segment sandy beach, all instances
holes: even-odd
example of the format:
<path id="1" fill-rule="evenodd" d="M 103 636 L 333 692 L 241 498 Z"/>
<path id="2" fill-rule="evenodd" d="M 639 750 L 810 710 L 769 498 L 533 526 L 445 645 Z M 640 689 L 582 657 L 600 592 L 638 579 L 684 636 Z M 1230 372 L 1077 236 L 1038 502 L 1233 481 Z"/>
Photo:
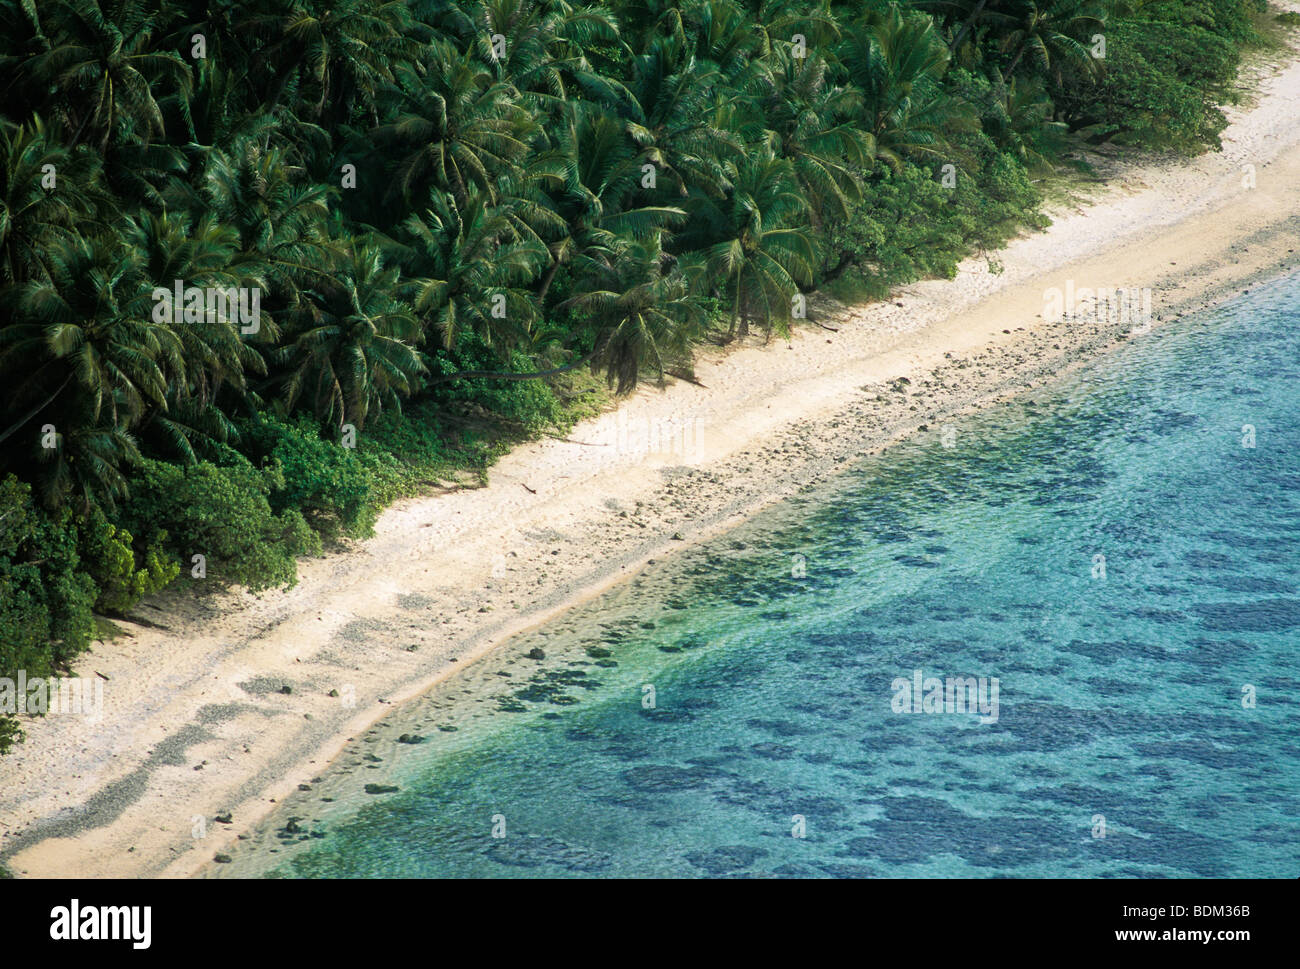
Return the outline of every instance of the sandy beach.
<path id="1" fill-rule="evenodd" d="M 1054 289 L 1151 289 L 1154 326 L 1166 325 L 1300 264 L 1300 61 L 1275 54 L 1242 75 L 1249 99 L 1231 110 L 1221 152 L 1194 159 L 1102 163 L 1105 182 L 1088 203 L 1050 210 L 1052 227 L 962 265 L 956 280 L 921 282 L 880 303 L 850 308 L 820 296 L 792 338 L 702 352 L 694 382 L 642 389 L 616 409 L 556 437 L 519 447 L 493 467 L 489 486 L 399 502 L 382 515 L 373 538 L 343 552 L 300 563 L 300 583 L 289 591 L 192 596 L 168 593 L 142 604 L 125 635 L 80 658 L 76 675 L 103 678 L 104 716 L 53 715 L 23 723 L 28 739 L 0 761 L 0 863 L 20 877 L 185 877 L 208 863 L 300 783 L 308 782 L 366 726 L 521 632 L 633 575 L 645 562 L 717 533 L 908 433 L 940 437 L 946 419 L 1034 386 L 1144 333 L 1127 321 L 1046 318 L 1045 294 Z"/>

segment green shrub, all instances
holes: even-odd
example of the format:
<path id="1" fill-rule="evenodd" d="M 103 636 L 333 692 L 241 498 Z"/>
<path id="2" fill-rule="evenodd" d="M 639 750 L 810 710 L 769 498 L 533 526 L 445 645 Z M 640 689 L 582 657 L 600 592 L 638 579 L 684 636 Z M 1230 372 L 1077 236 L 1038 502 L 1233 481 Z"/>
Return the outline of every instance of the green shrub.
<path id="1" fill-rule="evenodd" d="M 28 669 L 30 675 L 45 675 L 66 663 L 89 645 L 95 628 L 91 609 L 98 594 L 93 580 L 80 566 L 78 527 L 70 510 L 66 508 L 48 514 L 33 503 L 29 486 L 10 476 L 0 483 L 0 609 L 0 669 Z"/>
<path id="2" fill-rule="evenodd" d="M 157 532 L 151 545 L 136 553 L 131 532 L 109 522 L 98 507 L 94 507 L 82 524 L 82 552 L 85 565 L 100 590 L 95 606 L 98 611 L 123 615 L 136 605 L 141 598 L 166 586 L 179 575 L 179 565 L 162 550 L 166 540 L 166 532 Z"/>
<path id="3" fill-rule="evenodd" d="M 1237 46 L 1229 39 L 1194 23 L 1119 21 L 1107 26 L 1107 55 L 1101 76 L 1093 83 L 1080 83 L 1058 94 L 1058 104 L 1074 129 L 1085 129 L 1093 139 L 1109 138 L 1150 148 L 1191 153 L 1220 146 L 1219 136 L 1228 122 L 1218 103 L 1229 99 L 1239 57 Z"/>
<path id="4" fill-rule="evenodd" d="M 295 509 L 301 512 L 311 526 L 329 541 L 343 534 L 353 537 L 367 537 L 373 533 L 374 522 L 383 505 L 383 488 L 377 488 L 376 476 L 353 448 L 323 439 L 315 422 L 305 417 L 294 423 L 264 417 L 241 427 L 241 434 L 245 450 L 256 460 L 273 462 L 282 472 L 283 484 L 272 491 L 270 498 L 272 508 L 280 514 Z"/>
<path id="5" fill-rule="evenodd" d="M 544 380 L 510 380 L 472 379 L 433 384 L 427 397 L 440 402 L 474 406 L 520 426 L 524 431 L 535 432 L 550 427 L 563 420 L 563 407 L 552 386 Z M 486 346 L 471 331 L 461 333 L 454 351 L 450 356 L 440 356 L 431 361 L 432 379 L 463 371 L 530 373 L 546 367 L 527 354 L 515 350 L 505 361 L 493 348 Z"/>
<path id="6" fill-rule="evenodd" d="M 977 249 L 994 248 L 1025 225 L 1044 225 L 1045 221 L 1037 211 L 1038 197 L 1024 169 L 1013 159 L 995 149 L 983 135 L 971 138 L 968 155 L 981 169 L 976 177 L 967 172 L 959 173 L 955 189 L 944 188 L 938 174 L 907 163 L 899 172 L 886 171 L 872 181 L 863 200 L 855 206 L 850 218 L 831 232 L 830 245 L 837 258 L 851 254 L 870 294 L 881 297 L 890 287 L 925 278 L 953 278 L 960 261 Z"/>
<path id="7" fill-rule="evenodd" d="M 47 513 L 34 503 L 29 486 L 10 475 L 0 482 L 0 676 L 16 679 L 18 670 L 25 670 L 29 678 L 53 676 L 87 648 L 96 630 L 92 610 L 98 592 L 92 577 L 80 568 L 78 527 L 70 509 Z M 22 737 L 15 720 L 0 716 L 0 754 Z"/>
<path id="8" fill-rule="evenodd" d="M 284 488 L 284 474 L 277 465 L 258 470 L 241 457 L 221 466 L 208 462 L 182 467 L 148 459 L 142 462 L 139 476 L 131 481 L 132 497 L 123 510 L 123 518 L 135 535 L 149 534 L 151 544 L 163 541 L 160 525 L 166 525 L 166 544 L 188 568 L 195 554 L 206 556 L 207 578 L 242 585 L 255 592 L 274 586 L 293 586 L 297 577 L 295 556 L 320 552 L 320 541 L 299 511 L 290 508 L 276 515 L 268 498 L 273 491 Z"/>

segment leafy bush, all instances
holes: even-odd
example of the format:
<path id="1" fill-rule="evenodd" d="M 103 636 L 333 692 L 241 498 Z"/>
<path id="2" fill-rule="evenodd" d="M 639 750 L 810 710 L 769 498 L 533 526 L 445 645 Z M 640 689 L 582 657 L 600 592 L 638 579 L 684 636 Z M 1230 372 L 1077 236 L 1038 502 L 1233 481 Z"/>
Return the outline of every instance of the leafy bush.
<path id="1" fill-rule="evenodd" d="M 332 540 L 343 534 L 353 537 L 366 537 L 373 533 L 373 524 L 383 505 L 383 494 L 376 477 L 353 448 L 322 438 L 317 423 L 304 416 L 292 424 L 266 415 L 241 427 L 245 453 L 254 461 L 269 462 L 280 469 L 283 484 L 274 488 L 270 496 L 271 507 L 279 514 L 294 510 L 301 512 L 311 526 L 327 540 Z"/>
<path id="2" fill-rule="evenodd" d="M 30 486 L 9 475 L 0 482 L 0 676 L 15 679 L 20 669 L 30 678 L 53 676 L 88 646 L 96 629 L 91 609 L 98 593 L 93 578 L 80 568 L 78 549 L 79 532 L 71 511 L 65 508 L 51 514 L 43 513 L 32 500 Z M 0 716 L 0 754 L 22 736 L 14 720 Z"/>
<path id="3" fill-rule="evenodd" d="M 165 554 L 162 547 L 166 540 L 166 532 L 157 532 L 154 541 L 139 553 L 135 551 L 133 538 L 130 532 L 109 522 L 98 507 L 94 506 L 82 525 L 82 550 L 85 564 L 100 591 L 94 607 L 104 613 L 126 614 L 143 597 L 166 586 L 178 576 L 180 568 L 175 560 Z"/>
<path id="4" fill-rule="evenodd" d="M 1218 105 L 1231 97 L 1230 86 L 1240 57 L 1233 37 L 1247 28 L 1234 20 L 1218 21 L 1208 5 L 1199 18 L 1191 7 L 1184 10 L 1178 21 L 1115 21 L 1107 26 L 1107 57 L 1099 79 L 1056 93 L 1057 101 L 1074 130 L 1086 129 L 1090 137 L 1188 153 L 1220 147 L 1219 136 L 1228 121 Z M 1192 21 L 1199 20 L 1224 32 L 1217 33 Z"/>
<path id="5" fill-rule="evenodd" d="M 98 594 L 92 577 L 80 568 L 79 531 L 70 509 L 44 514 L 32 501 L 29 486 L 10 476 L 0 483 L 0 669 L 25 668 L 41 676 L 64 664 L 87 647 L 95 629 L 91 610 Z"/>
<path id="6" fill-rule="evenodd" d="M 449 404 L 470 405 L 519 425 L 523 429 L 534 432 L 553 425 L 563 419 L 563 407 L 553 388 L 543 380 L 512 381 L 508 380 L 479 379 L 451 381 L 432 385 L 427 393 L 429 398 Z M 464 332 L 459 339 L 453 355 L 433 362 L 432 378 L 467 371 L 480 371 L 527 374 L 546 367 L 529 355 L 516 350 L 504 359 L 471 333 Z"/>
<path id="7" fill-rule="evenodd" d="M 887 172 L 870 184 L 870 190 L 845 223 L 834 230 L 831 247 L 854 258 L 859 270 L 873 283 L 876 293 L 926 277 L 953 278 L 959 262 L 974 250 L 995 247 L 1024 225 L 1041 225 L 1044 219 L 1036 210 L 1038 198 L 1023 169 L 1010 158 L 992 148 L 984 138 L 975 146 L 984 170 L 976 176 L 959 172 L 955 188 L 944 188 L 938 173 L 908 164 L 899 172 Z"/>
<path id="8" fill-rule="evenodd" d="M 223 583 L 236 583 L 257 591 L 274 586 L 292 586 L 297 578 L 295 555 L 320 553 L 320 540 L 296 508 L 274 513 L 269 495 L 285 486 L 283 471 L 277 464 L 261 470 L 237 456 L 222 467 L 207 461 L 184 467 L 149 459 L 143 460 L 139 476 L 131 481 L 132 496 L 122 515 L 135 535 L 148 535 L 151 543 L 164 543 L 188 565 L 196 553 L 206 557 L 207 576 Z M 157 527 L 148 523 L 167 522 L 166 538 Z"/>

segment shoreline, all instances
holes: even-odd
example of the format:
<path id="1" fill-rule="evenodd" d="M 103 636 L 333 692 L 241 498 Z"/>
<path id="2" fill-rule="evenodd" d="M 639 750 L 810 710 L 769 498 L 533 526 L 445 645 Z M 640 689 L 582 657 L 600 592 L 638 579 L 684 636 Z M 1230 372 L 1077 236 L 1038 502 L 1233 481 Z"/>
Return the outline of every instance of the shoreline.
<path id="1" fill-rule="evenodd" d="M 1049 230 L 1017 239 L 996 254 L 1000 275 L 979 258 L 965 260 L 956 280 L 915 283 L 881 303 L 852 308 L 815 298 L 813 314 L 835 332 L 807 325 L 787 340 L 700 355 L 696 383 L 639 391 L 616 410 L 579 424 L 565 440 L 551 438 L 518 447 L 494 466 L 488 487 L 402 501 L 385 511 L 372 538 L 346 552 L 301 562 L 299 585 L 288 592 L 191 597 L 167 593 L 140 607 L 150 625 L 121 622 L 130 635 L 98 646 L 78 662 L 78 676 L 107 676 L 103 722 L 52 716 L 24 723 L 29 739 L 0 761 L 0 861 L 18 876 L 182 876 L 194 873 L 275 807 L 275 802 L 320 771 L 367 727 L 528 628 L 538 626 L 634 574 L 648 560 L 713 536 L 910 433 L 939 435 L 936 423 L 1037 386 L 1118 346 L 1127 326 L 1041 319 L 1045 290 L 1067 286 L 1151 287 L 1156 326 L 1201 309 L 1300 265 L 1300 126 L 1300 61 L 1247 65 L 1245 73 L 1264 72 L 1253 107 L 1230 111 L 1223 152 L 1185 161 L 1121 165 L 1082 211 L 1059 213 Z M 1243 186 L 1243 165 L 1255 165 L 1256 188 Z M 195 817 L 207 819 L 206 838 L 191 837 Z M 234 824 L 213 825 L 212 817 L 228 810 Z"/>

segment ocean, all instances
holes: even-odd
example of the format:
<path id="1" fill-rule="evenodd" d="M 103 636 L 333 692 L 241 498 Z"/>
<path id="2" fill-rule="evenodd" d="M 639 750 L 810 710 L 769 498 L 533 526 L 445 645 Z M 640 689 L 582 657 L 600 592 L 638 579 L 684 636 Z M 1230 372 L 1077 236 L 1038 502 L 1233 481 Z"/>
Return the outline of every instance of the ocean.
<path id="1" fill-rule="evenodd" d="M 288 877 L 1296 877 L 1300 867 L 1300 277 L 1295 275 L 1143 336 L 1036 391 L 916 435 L 714 540 L 651 565 L 631 581 L 519 638 L 357 738 L 309 790 L 294 795 L 211 873 Z"/>

